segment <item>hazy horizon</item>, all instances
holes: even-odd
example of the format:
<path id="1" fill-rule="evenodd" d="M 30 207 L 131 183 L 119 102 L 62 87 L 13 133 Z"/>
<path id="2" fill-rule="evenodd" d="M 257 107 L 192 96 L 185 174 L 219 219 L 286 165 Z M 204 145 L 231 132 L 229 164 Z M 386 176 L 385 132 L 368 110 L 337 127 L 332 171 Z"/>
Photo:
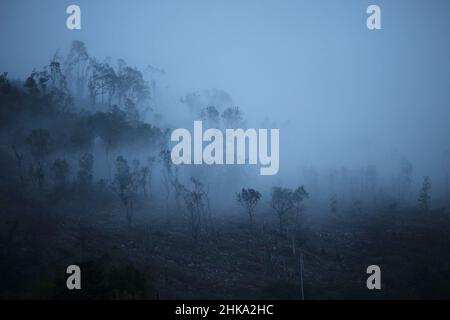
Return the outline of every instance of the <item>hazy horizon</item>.
<path id="1" fill-rule="evenodd" d="M 329 168 L 346 166 L 361 167 L 371 164 L 387 167 L 392 166 L 393 157 L 405 157 L 413 162 L 417 178 L 427 174 L 438 176 L 445 163 L 443 152 L 450 147 L 450 91 L 447 86 L 450 81 L 450 41 L 442 31 L 450 29 L 450 23 L 441 7 L 450 7 L 447 1 L 376 1 L 382 10 L 382 30 L 370 31 L 365 27 L 367 1 L 285 1 L 281 4 L 275 1 L 134 1 L 132 7 L 121 1 L 76 1 L 82 11 L 82 30 L 65 29 L 66 7 L 73 2 L 49 0 L 35 2 L 3 0 L 0 5 L 1 40 L 4 45 L 0 53 L 0 71 L 9 71 L 9 77 L 23 79 L 34 69 L 46 65 L 57 50 L 66 53 L 74 39 L 85 42 L 90 55 L 98 58 L 125 59 L 129 65 L 144 69 L 149 65 L 164 70 L 165 74 L 158 77 L 158 86 L 162 99 L 157 111 L 164 115 L 164 123 L 173 126 L 187 126 L 184 104 L 180 103 L 180 98 L 191 92 L 213 89 L 222 90 L 230 95 L 233 103 L 242 109 L 249 126 L 259 127 L 265 119 L 281 129 L 281 174 L 299 166 L 314 166 Z"/>

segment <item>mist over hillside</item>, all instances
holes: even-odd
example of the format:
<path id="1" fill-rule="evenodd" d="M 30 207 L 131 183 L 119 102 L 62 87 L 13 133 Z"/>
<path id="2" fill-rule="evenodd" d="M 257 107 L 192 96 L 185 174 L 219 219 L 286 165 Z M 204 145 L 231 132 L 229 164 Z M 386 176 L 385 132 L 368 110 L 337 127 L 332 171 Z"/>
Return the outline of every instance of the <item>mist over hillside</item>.
<path id="1" fill-rule="evenodd" d="M 384 10 L 397 14 L 397 20 L 387 16 L 384 29 L 375 34 L 360 27 L 356 9 L 364 13 L 364 5 L 355 0 L 340 4 L 328 3 L 327 10 L 310 2 L 287 1 L 280 7 L 269 1 L 255 7 L 253 1 L 224 3 L 199 1 L 179 4 L 138 1 L 118 19 L 113 19 L 122 8 L 116 1 L 106 6 L 80 0 L 83 11 L 83 29 L 74 33 L 53 27 L 60 22 L 51 14 L 65 6 L 53 1 L 41 2 L 48 15 L 25 15 L 20 24 L 13 18 L 35 6 L 21 1 L 4 1 L 0 7 L 0 137 L 0 298 L 114 299 L 283 298 L 448 298 L 450 293 L 447 233 L 450 229 L 450 152 L 449 39 L 437 35 L 436 30 L 450 30 L 449 19 L 439 19 L 449 4 L 438 0 L 426 6 L 423 1 L 408 2 L 411 11 L 401 10 L 406 1 L 383 3 Z M 193 133 L 196 121 L 202 122 L 202 129 L 235 130 L 279 130 L 279 165 L 273 175 L 261 175 L 261 162 L 251 165 L 251 139 L 245 140 L 244 164 L 174 164 L 172 133 L 181 128 Z M 87 276 L 85 291 L 75 292 L 65 290 L 65 267 L 77 263 Z M 389 291 L 367 291 L 364 270 L 375 263 L 384 269 L 383 284 Z M 404 25 L 411 16 L 423 19 L 433 17 L 428 25 L 410 25 L 408 31 L 415 36 L 405 37 Z"/>

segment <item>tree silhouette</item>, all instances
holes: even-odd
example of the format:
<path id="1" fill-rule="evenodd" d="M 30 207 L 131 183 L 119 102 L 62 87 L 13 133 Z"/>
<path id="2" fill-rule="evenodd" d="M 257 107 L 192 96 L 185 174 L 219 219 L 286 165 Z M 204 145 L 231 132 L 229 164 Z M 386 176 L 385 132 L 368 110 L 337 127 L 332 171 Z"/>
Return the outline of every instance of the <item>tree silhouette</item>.
<path id="1" fill-rule="evenodd" d="M 261 198 L 261 193 L 255 190 L 250 188 L 248 189 L 243 188 L 240 192 L 236 194 L 238 203 L 243 207 L 245 208 L 252 224 L 254 223 L 254 210 L 257 204 Z"/>
<path id="2" fill-rule="evenodd" d="M 302 226 L 303 222 L 304 200 L 310 197 L 309 196 L 308 192 L 305 190 L 304 186 L 301 186 L 294 190 L 292 194 L 292 198 L 293 204 L 295 210 L 295 214 L 294 221 L 296 225 L 298 225 Z"/>
<path id="3" fill-rule="evenodd" d="M 186 205 L 189 215 L 189 221 L 191 232 L 191 234 L 195 241 L 197 241 L 200 234 L 203 230 L 207 231 L 209 227 L 210 223 L 210 219 L 209 200 L 207 193 L 204 191 L 203 184 L 192 176 L 190 180 L 193 186 L 192 191 L 182 185 L 184 192 L 184 201 Z"/>
<path id="4" fill-rule="evenodd" d="M 239 107 L 230 107 L 226 109 L 225 109 L 222 114 L 222 118 L 224 119 L 225 126 L 228 128 L 237 128 L 242 126 L 243 116 L 243 115 Z"/>
<path id="5" fill-rule="evenodd" d="M 288 220 L 288 215 L 292 210 L 294 206 L 293 199 L 293 193 L 291 189 L 287 188 L 277 187 L 272 188 L 271 200 L 270 205 L 275 211 L 278 217 L 279 221 L 279 231 L 282 232 L 285 227 L 286 223 Z"/>
<path id="6" fill-rule="evenodd" d="M 430 208 L 430 200 L 431 198 L 429 192 L 430 194 L 431 186 L 431 180 L 429 176 L 425 176 L 422 185 L 419 195 L 418 202 L 419 202 L 419 206 L 424 212 L 428 212 Z"/>
<path id="7" fill-rule="evenodd" d="M 113 184 L 118 195 L 120 199 L 126 210 L 126 216 L 128 223 L 132 223 L 133 211 L 132 197 L 133 195 L 135 186 L 130 168 L 126 159 L 119 155 L 116 160 L 116 172 Z"/>
<path id="8" fill-rule="evenodd" d="M 85 96 L 85 89 L 87 86 L 88 79 L 91 68 L 91 61 L 88 54 L 85 44 L 81 41 L 76 41 L 72 42 L 71 48 L 65 60 L 65 74 L 67 79 L 74 91 L 76 96 L 81 98 Z"/>

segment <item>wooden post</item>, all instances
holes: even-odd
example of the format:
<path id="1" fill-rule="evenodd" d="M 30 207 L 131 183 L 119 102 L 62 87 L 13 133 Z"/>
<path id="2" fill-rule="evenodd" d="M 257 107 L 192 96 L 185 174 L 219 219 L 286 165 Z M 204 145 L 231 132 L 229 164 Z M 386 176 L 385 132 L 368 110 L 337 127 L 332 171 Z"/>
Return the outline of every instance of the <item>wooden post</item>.
<path id="1" fill-rule="evenodd" d="M 305 300 L 304 297 L 303 277 L 304 268 L 303 265 L 303 254 L 304 253 L 300 252 L 300 276 L 301 296 L 301 300 Z"/>

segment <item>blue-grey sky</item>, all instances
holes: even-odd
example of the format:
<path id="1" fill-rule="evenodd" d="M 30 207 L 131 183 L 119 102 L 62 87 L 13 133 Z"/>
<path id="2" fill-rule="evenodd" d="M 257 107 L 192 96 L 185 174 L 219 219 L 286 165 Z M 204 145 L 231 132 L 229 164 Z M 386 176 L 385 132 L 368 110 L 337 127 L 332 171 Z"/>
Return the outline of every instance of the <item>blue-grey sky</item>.
<path id="1" fill-rule="evenodd" d="M 38 1 L 0 0 L 0 71 L 9 71 L 12 77 L 23 77 L 34 68 L 47 64 L 57 48 L 66 53 L 73 39 L 85 41 L 91 55 L 98 57 L 124 58 L 131 66 L 144 67 L 149 64 L 164 69 L 170 94 L 177 98 L 191 91 L 215 88 L 225 90 L 244 111 L 249 119 L 257 122 L 268 116 L 286 129 L 281 134 L 295 157 L 307 164 L 330 160 L 332 153 L 362 163 L 376 161 L 377 155 L 396 151 L 426 166 L 436 166 L 443 150 L 450 147 L 450 2 L 446 0 L 389 1 L 375 0 L 306 0 L 189 0 L 131 1 L 107 0 L 72 1 L 42 0 Z M 80 5 L 82 13 L 82 30 L 66 30 L 66 7 L 70 4 Z M 366 28 L 366 8 L 370 3 L 381 6 L 382 30 L 370 31 Z"/>

